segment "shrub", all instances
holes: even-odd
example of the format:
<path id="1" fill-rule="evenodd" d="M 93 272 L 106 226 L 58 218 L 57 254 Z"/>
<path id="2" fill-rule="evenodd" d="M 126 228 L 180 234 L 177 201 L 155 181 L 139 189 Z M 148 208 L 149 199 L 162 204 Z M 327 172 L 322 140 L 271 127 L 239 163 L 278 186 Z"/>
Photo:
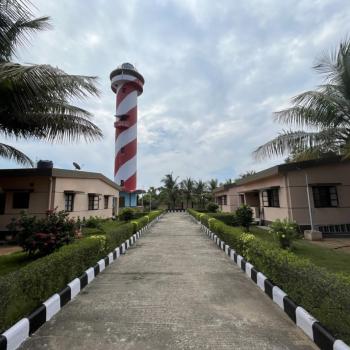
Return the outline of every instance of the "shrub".
<path id="1" fill-rule="evenodd" d="M 262 272 L 276 285 L 283 289 L 295 302 L 303 307 L 321 322 L 326 328 L 330 330 L 337 339 L 342 339 L 347 342 L 350 342 L 350 298 L 349 294 L 350 286 L 350 277 L 332 273 L 312 263 L 307 259 L 299 257 L 289 251 L 278 248 L 268 242 L 263 241 L 250 234 L 244 233 L 240 228 L 228 226 L 221 222 L 204 214 L 199 213 L 189 209 L 190 214 L 207 226 L 221 238 L 227 244 L 233 248 L 248 261 L 254 265 L 256 269 Z"/>
<path id="2" fill-rule="evenodd" d="M 78 240 L 71 244 L 63 247 L 49 255 L 38 259 L 15 271 L 0 277 L 0 333 L 24 316 L 32 311 L 48 298 L 59 291 L 75 278 L 79 277 L 86 269 L 95 265 L 98 260 L 104 257 L 136 232 L 136 230 L 141 228 L 148 223 L 148 219 L 143 217 L 135 221 L 137 225 L 130 223 L 119 225 L 104 235 L 100 235 L 92 236 Z M 150 221 L 159 215 L 162 211 L 156 211 L 148 214 Z"/>
<path id="3" fill-rule="evenodd" d="M 134 219 L 138 219 L 146 215 L 148 212 L 134 212 Z"/>
<path id="4" fill-rule="evenodd" d="M 278 241 L 281 248 L 284 249 L 290 248 L 292 244 L 292 241 L 297 237 L 298 231 L 298 225 L 294 222 L 284 219 L 283 220 L 277 219 L 269 225 L 270 229 L 269 230 L 270 232 L 275 238 Z"/>
<path id="5" fill-rule="evenodd" d="M 89 228 L 101 228 L 102 223 L 106 220 L 102 218 L 97 216 L 92 216 L 85 220 L 84 221 L 83 226 Z"/>
<path id="6" fill-rule="evenodd" d="M 207 204 L 207 208 L 206 208 L 208 212 L 212 213 L 216 213 L 219 207 L 216 203 L 212 202 L 210 202 Z"/>
<path id="7" fill-rule="evenodd" d="M 23 249 L 31 255 L 37 254 L 42 255 L 47 255 L 65 244 L 71 243 L 74 239 L 77 228 L 78 228 L 74 219 L 70 218 L 68 212 L 52 210 L 47 212 L 47 217 L 38 219 L 36 216 L 30 216 L 23 211 L 17 220 L 13 220 L 9 226 L 9 229 L 16 231 L 18 243 Z"/>
<path id="8" fill-rule="evenodd" d="M 237 222 L 248 231 L 250 227 L 253 222 L 253 213 L 252 209 L 248 206 L 244 204 L 243 204 L 236 210 L 236 214 Z"/>
<path id="9" fill-rule="evenodd" d="M 130 208 L 124 208 L 119 215 L 119 219 L 123 221 L 129 221 L 133 219 L 134 219 L 134 210 Z"/>
<path id="10" fill-rule="evenodd" d="M 227 225 L 232 226 L 239 226 L 236 215 L 233 213 L 210 213 L 208 214 L 211 218 L 212 217 L 223 222 Z"/>
<path id="11" fill-rule="evenodd" d="M 79 276 L 84 272 L 87 267 L 92 266 L 105 254 L 105 239 L 101 240 L 101 236 L 97 237 L 90 237 L 76 242 L 70 245 L 62 247 L 60 250 L 37 260 L 16 271 L 0 277 L 0 327 L 3 331 L 14 322 L 30 312 L 53 294 L 61 289 L 74 278 Z"/>

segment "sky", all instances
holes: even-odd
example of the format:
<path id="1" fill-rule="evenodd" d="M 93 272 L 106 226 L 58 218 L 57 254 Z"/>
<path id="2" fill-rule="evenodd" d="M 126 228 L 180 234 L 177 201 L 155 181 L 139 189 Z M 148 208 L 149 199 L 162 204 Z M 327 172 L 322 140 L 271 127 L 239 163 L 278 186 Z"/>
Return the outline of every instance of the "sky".
<path id="1" fill-rule="evenodd" d="M 289 106 L 291 97 L 306 90 L 315 89 L 323 80 L 312 68 L 319 57 L 332 51 L 350 32 L 350 0 L 219 0 L 134 0 L 122 1 L 100 0 L 32 0 L 38 16 L 50 15 L 53 29 L 34 34 L 30 46 L 18 49 L 16 60 L 22 63 L 43 63 L 59 67 L 68 73 L 99 77 L 100 96 L 73 102 L 94 114 L 93 122 L 103 130 L 103 140 L 91 143 L 56 144 L 8 139 L 6 142 L 19 148 L 34 160 L 51 159 L 58 168 L 73 169 L 72 162 L 78 162 L 85 171 L 97 171 L 113 179 L 114 153 L 114 129 L 115 97 L 110 88 L 109 73 L 123 62 L 131 62 L 145 78 L 144 92 L 138 100 L 138 188 L 160 185 L 161 177 L 171 172 L 180 179 L 188 177 L 205 181 L 215 177 L 221 182 L 250 170 L 258 171 L 282 162 L 285 157 L 256 161 L 251 154 L 257 147 L 273 138 L 286 127 L 273 121 L 273 112 Z M 0 160 L 0 168 L 19 167 L 13 162 Z"/>

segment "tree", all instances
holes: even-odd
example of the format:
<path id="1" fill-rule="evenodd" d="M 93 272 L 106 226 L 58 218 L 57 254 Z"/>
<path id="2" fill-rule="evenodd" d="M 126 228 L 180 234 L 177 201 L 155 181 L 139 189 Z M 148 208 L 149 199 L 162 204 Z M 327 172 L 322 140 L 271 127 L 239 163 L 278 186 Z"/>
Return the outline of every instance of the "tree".
<path id="1" fill-rule="evenodd" d="M 207 192 L 207 187 L 206 183 L 201 180 L 200 180 L 195 183 L 195 185 L 194 192 L 198 200 L 199 208 L 203 209 L 204 207 L 205 195 Z"/>
<path id="2" fill-rule="evenodd" d="M 256 149 L 254 153 L 256 158 L 263 158 L 297 151 L 298 157 L 304 160 L 331 154 L 341 155 L 345 158 L 350 158 L 350 39 L 341 42 L 336 51 L 319 59 L 314 69 L 324 76 L 324 84 L 314 91 L 308 91 L 298 95 L 292 99 L 293 106 L 284 110 L 275 113 L 275 119 L 279 122 L 302 128 L 295 131 L 291 130 L 283 131 L 279 136 Z"/>
<path id="3" fill-rule="evenodd" d="M 176 205 L 176 201 L 178 197 L 179 193 L 179 188 L 177 182 L 178 177 L 174 178 L 172 173 L 168 174 L 167 173 L 161 181 L 164 185 L 164 190 L 167 196 L 169 206 L 169 208 L 171 204 L 173 209 L 174 209 Z"/>
<path id="4" fill-rule="evenodd" d="M 141 195 L 142 196 L 139 200 L 139 205 L 143 205 L 144 210 L 149 210 L 151 207 L 152 211 L 153 209 L 157 209 L 159 205 L 159 198 L 158 191 L 159 189 L 152 186 L 146 191 L 146 192 Z"/>
<path id="5" fill-rule="evenodd" d="M 189 177 L 182 181 L 181 180 L 180 186 L 184 195 L 186 202 L 186 208 L 190 207 L 189 206 L 189 202 L 192 200 L 193 196 L 194 186 L 195 183 L 193 179 Z"/>
<path id="6" fill-rule="evenodd" d="M 239 174 L 239 176 L 235 181 L 246 178 L 257 173 L 256 172 L 255 170 L 249 170 L 251 171 L 247 171 L 244 173 Z"/>
<path id="7" fill-rule="evenodd" d="M 209 188 L 212 193 L 218 186 L 218 180 L 216 179 L 211 179 L 208 183 Z"/>
<path id="8" fill-rule="evenodd" d="M 232 179 L 230 178 L 231 179 L 226 179 L 224 183 L 224 185 L 229 185 L 234 183 Z"/>
<path id="9" fill-rule="evenodd" d="M 0 130 L 5 137 L 10 137 L 27 139 L 31 138 L 49 141 L 75 141 L 82 136 L 87 140 L 92 140 L 100 138 L 102 134 L 100 129 L 90 121 L 91 114 L 85 110 L 69 103 L 70 98 L 84 98 L 90 95 L 97 96 L 99 92 L 95 85 L 96 77 L 70 75 L 59 69 L 48 65 L 24 65 L 14 62 L 15 52 L 18 45 L 29 43 L 31 34 L 49 28 L 49 17 L 34 18 L 28 6 L 29 2 L 14 0 L 0 0 L 0 119 L 1 123 Z M 33 165 L 32 161 L 23 153 L 15 148 L 0 142 L 0 156 L 14 160 L 21 164 Z"/>

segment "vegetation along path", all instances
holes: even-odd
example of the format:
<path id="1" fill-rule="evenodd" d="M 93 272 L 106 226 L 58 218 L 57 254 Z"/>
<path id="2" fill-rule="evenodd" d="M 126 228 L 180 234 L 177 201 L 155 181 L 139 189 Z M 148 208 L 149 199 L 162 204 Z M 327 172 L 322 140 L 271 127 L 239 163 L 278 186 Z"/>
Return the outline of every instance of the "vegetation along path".
<path id="1" fill-rule="evenodd" d="M 123 256 L 102 273 L 79 295 L 62 309 L 52 320 L 47 323 L 30 339 L 23 345 L 21 349 L 105 349 L 231 349 L 317 349 L 308 339 L 267 296 L 258 289 L 200 230 L 186 213 L 168 213 L 156 224 Z"/>

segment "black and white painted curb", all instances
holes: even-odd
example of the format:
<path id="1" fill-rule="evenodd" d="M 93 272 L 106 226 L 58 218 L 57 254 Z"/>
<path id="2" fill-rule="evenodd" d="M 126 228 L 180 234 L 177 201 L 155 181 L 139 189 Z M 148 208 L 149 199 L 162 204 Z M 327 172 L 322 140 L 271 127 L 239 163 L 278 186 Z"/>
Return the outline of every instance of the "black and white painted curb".
<path id="1" fill-rule="evenodd" d="M 187 212 L 187 210 L 185 209 L 167 209 L 166 211 L 167 213 L 182 212 Z"/>
<path id="2" fill-rule="evenodd" d="M 205 232 L 217 245 L 220 249 L 224 251 L 237 266 L 266 294 L 279 306 L 300 329 L 322 350 L 350 350 L 350 347 L 341 340 L 334 338 L 332 334 L 328 331 L 310 314 L 304 309 L 293 302 L 283 290 L 273 284 L 265 275 L 254 268 L 254 266 L 247 261 L 233 249 L 223 241 L 213 232 L 199 221 L 197 221 L 191 214 L 190 216 L 197 224 L 201 225 L 201 230 Z"/>
<path id="3" fill-rule="evenodd" d="M 73 280 L 64 288 L 59 292 L 53 295 L 28 316 L 20 320 L 0 336 L 0 350 L 15 350 L 30 336 L 40 327 L 46 322 L 50 320 L 55 314 L 59 312 L 61 308 L 75 297 L 82 289 L 93 281 L 96 276 L 104 270 L 107 266 L 111 264 L 119 258 L 121 254 L 125 254 L 126 250 L 133 246 L 138 239 L 164 214 L 161 214 L 124 242 L 112 252 L 110 253 L 104 258 L 98 261 L 95 266 L 89 268 L 79 277 Z"/>

